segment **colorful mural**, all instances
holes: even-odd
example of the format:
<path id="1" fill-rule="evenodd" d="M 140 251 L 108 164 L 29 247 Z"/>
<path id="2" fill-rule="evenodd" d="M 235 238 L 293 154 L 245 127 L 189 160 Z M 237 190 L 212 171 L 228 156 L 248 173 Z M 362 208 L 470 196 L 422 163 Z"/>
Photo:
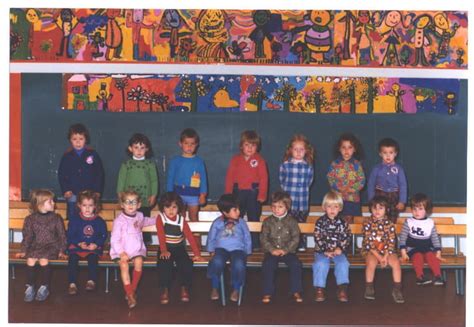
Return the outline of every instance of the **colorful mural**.
<path id="1" fill-rule="evenodd" d="M 10 53 L 12 61 L 61 62 L 103 62 L 112 61 L 129 62 L 274 64 L 293 65 L 321 65 L 365 67 L 398 67 L 467 68 L 467 12 L 451 11 L 416 11 L 324 10 L 227 10 L 207 9 L 203 10 L 145 9 L 17 9 L 10 10 Z"/>
<path id="2" fill-rule="evenodd" d="M 116 112 L 233 112 L 282 111 L 323 114 L 336 113 L 368 114 L 387 113 L 404 113 L 409 114 L 430 112 L 455 115 L 460 83 L 458 79 L 390 78 L 355 77 L 300 76 L 212 75 L 137 75 L 113 74 L 107 75 L 63 74 L 64 110 L 86 110 Z"/>

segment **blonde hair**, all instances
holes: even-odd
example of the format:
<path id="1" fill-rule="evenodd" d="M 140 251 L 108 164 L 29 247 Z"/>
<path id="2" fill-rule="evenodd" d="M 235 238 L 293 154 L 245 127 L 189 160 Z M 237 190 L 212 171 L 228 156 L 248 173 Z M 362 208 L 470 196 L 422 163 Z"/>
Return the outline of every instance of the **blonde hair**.
<path id="1" fill-rule="evenodd" d="M 304 144 L 305 148 L 305 155 L 304 159 L 306 160 L 308 164 L 313 164 L 314 161 L 315 151 L 313 147 L 310 143 L 308 139 L 302 134 L 295 134 L 291 139 L 288 145 L 287 146 L 283 161 L 285 161 L 289 160 L 292 156 L 291 151 L 292 151 L 292 147 L 294 142 L 301 142 Z"/>
<path id="2" fill-rule="evenodd" d="M 138 202 L 141 202 L 141 200 L 140 196 L 136 191 L 129 189 L 125 191 L 119 193 L 119 204 L 121 204 L 121 206 L 126 199 L 126 197 L 131 196 L 132 196 L 136 197 Z"/>
<path id="3" fill-rule="evenodd" d="M 50 199 L 54 199 L 55 195 L 53 192 L 47 189 L 35 189 L 30 192 L 30 203 L 29 208 L 31 212 L 35 213 L 39 212 L 39 206 L 43 205 L 46 201 Z"/>
<path id="4" fill-rule="evenodd" d="M 322 204 L 323 209 L 325 209 L 327 205 L 333 204 L 337 204 L 342 211 L 343 207 L 343 201 L 342 197 L 339 193 L 332 191 L 330 191 L 324 196 Z"/>

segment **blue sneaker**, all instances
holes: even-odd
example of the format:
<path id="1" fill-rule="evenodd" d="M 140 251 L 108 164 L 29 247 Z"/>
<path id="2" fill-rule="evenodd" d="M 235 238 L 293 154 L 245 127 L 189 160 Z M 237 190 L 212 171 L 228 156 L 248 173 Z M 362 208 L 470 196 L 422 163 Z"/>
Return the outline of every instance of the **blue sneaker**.
<path id="1" fill-rule="evenodd" d="M 46 300 L 49 294 L 49 291 L 47 286 L 45 285 L 41 285 L 37 292 L 35 299 L 35 300 L 39 301 L 43 301 Z"/>
<path id="2" fill-rule="evenodd" d="M 35 296 L 35 291 L 34 286 L 28 284 L 26 285 L 27 287 L 25 292 L 24 301 L 27 302 L 32 302 L 34 300 Z"/>

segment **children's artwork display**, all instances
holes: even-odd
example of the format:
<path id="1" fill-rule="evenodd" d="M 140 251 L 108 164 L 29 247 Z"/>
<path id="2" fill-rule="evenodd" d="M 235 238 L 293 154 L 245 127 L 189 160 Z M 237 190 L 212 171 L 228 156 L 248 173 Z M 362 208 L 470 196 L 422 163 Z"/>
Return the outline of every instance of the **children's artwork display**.
<path id="1" fill-rule="evenodd" d="M 467 12 L 453 11 L 406 11 L 400 10 L 382 11 L 360 10 L 273 10 L 163 9 L 35 9 L 11 8 L 10 13 L 10 55 L 12 61 L 55 62 L 115 62 L 198 63 L 310 65 L 323 65 L 357 67 L 397 67 L 466 69 L 468 60 L 467 45 Z"/>
<path id="2" fill-rule="evenodd" d="M 456 113 L 460 83 L 460 79 L 398 78 L 306 76 L 225 75 L 170 75 L 82 74 L 63 74 L 63 110 L 79 110 L 117 112 L 240 112 L 279 111 L 321 114 L 377 114 L 382 113 L 393 114 L 437 113 L 451 115 Z"/>

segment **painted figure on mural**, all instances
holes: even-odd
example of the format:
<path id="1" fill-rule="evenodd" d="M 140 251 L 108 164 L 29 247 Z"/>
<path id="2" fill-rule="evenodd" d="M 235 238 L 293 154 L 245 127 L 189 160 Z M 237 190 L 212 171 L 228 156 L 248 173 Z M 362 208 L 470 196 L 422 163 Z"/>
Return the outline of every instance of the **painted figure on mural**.
<path id="1" fill-rule="evenodd" d="M 151 50 L 147 53 L 146 49 L 140 48 L 140 41 L 142 37 L 141 34 L 142 29 L 153 29 L 156 27 L 152 24 L 148 25 L 144 23 L 144 9 L 134 9 L 127 12 L 126 22 L 126 26 L 132 29 L 133 54 L 133 60 L 151 60 Z M 143 56 L 140 55 L 143 54 Z"/>
<path id="2" fill-rule="evenodd" d="M 447 57 L 449 53 L 449 46 L 451 38 L 455 35 L 459 26 L 456 22 L 450 29 L 450 24 L 448 19 L 446 13 L 442 12 L 435 15 L 433 20 L 434 22 L 434 26 L 431 26 L 431 30 L 438 41 L 438 51 L 437 58 L 441 59 Z"/>
<path id="3" fill-rule="evenodd" d="M 400 63 L 397 46 L 400 44 L 400 36 L 397 31 L 398 26 L 401 24 L 406 28 L 410 25 L 412 16 L 408 15 L 404 17 L 404 21 L 402 24 L 402 13 L 399 11 L 390 11 L 386 13 L 382 23 L 382 28 L 387 30 L 381 33 L 381 35 L 383 37 L 382 41 L 386 43 L 387 47 L 385 49 L 385 53 L 381 65 L 386 66 L 390 66 L 394 64 L 400 67 Z"/>
<path id="4" fill-rule="evenodd" d="M 210 10 L 201 10 L 196 21 L 196 29 L 199 35 L 207 44 L 206 44 L 197 48 L 197 54 L 198 58 L 211 59 L 218 61 L 223 61 L 229 57 L 225 44 L 228 40 L 228 32 L 225 25 L 228 20 L 226 13 L 222 10 L 208 9 Z"/>
<path id="5" fill-rule="evenodd" d="M 304 18 L 311 20 L 312 25 L 301 26 L 290 31 L 294 34 L 305 31 L 304 40 L 311 53 L 311 61 L 318 64 L 329 63 L 329 60 L 324 55 L 330 51 L 332 45 L 331 32 L 329 25 L 333 19 L 333 16 L 331 12 L 327 10 L 311 10 Z"/>
<path id="6" fill-rule="evenodd" d="M 391 90 L 387 92 L 387 96 L 388 95 L 395 98 L 394 107 L 394 111 L 397 113 L 403 113 L 404 111 L 402 97 L 405 93 L 405 91 L 401 89 L 400 84 L 396 83 L 394 83 L 391 88 Z"/>
<path id="7" fill-rule="evenodd" d="M 423 14 L 416 17 L 413 23 L 415 30 L 411 31 L 412 36 L 411 42 L 413 42 L 415 47 L 415 60 L 411 66 L 417 66 L 420 64 L 423 66 L 428 66 L 429 64 L 426 58 L 425 51 L 426 47 L 431 44 L 431 39 L 429 36 L 429 29 L 432 23 L 432 17 L 427 14 Z"/>
<path id="8" fill-rule="evenodd" d="M 39 19 L 39 15 L 36 9 L 28 9 L 26 12 L 26 19 L 29 23 L 28 34 L 28 55 L 27 59 L 35 59 L 35 58 L 32 53 L 33 52 L 34 42 L 34 35 L 35 25 L 38 23 Z"/>
<path id="9" fill-rule="evenodd" d="M 104 37 L 102 37 L 100 32 L 98 31 L 93 34 L 89 35 L 89 40 L 91 44 L 91 48 L 92 50 L 91 54 L 92 58 L 98 58 L 103 57 L 104 53 L 100 51 L 100 47 L 104 47 L 105 45 L 105 41 Z"/>
<path id="10" fill-rule="evenodd" d="M 190 29 L 185 20 L 180 14 L 178 10 L 170 9 L 164 10 L 161 22 L 161 25 L 164 29 L 169 31 L 160 34 L 160 37 L 169 39 L 170 51 L 170 58 L 175 58 L 177 53 L 178 46 L 180 43 L 180 38 L 184 36 L 188 36 L 193 34 Z M 184 28 L 186 28 L 189 30 L 180 32 L 180 30 Z"/>
<path id="11" fill-rule="evenodd" d="M 252 15 L 253 21 L 256 26 L 249 36 L 250 39 L 254 42 L 255 46 L 255 53 L 254 58 L 257 59 L 262 58 L 266 58 L 264 50 L 264 42 L 267 38 L 270 42 L 275 42 L 274 37 L 271 33 L 272 31 L 271 20 L 272 14 L 270 10 L 255 10 Z"/>
<path id="12" fill-rule="evenodd" d="M 113 98 L 113 94 L 108 94 L 107 89 L 107 84 L 103 81 L 100 86 L 100 89 L 96 98 L 98 102 L 98 110 L 108 111 L 109 107 L 108 106 L 109 101 Z"/>
<path id="13" fill-rule="evenodd" d="M 119 17 L 121 13 L 121 9 L 106 9 L 107 22 L 105 34 L 105 45 L 107 46 L 106 55 L 106 59 L 110 61 L 112 58 L 120 59 L 121 55 L 123 39 L 123 34 L 118 22 L 117 23 L 116 17 Z"/>
<path id="14" fill-rule="evenodd" d="M 357 14 L 357 20 L 355 29 L 356 39 L 357 55 L 358 65 L 366 65 L 370 63 L 375 60 L 372 43 L 372 39 L 370 33 L 375 32 L 375 27 L 372 21 L 371 12 L 367 10 L 360 10 Z"/>
<path id="15" fill-rule="evenodd" d="M 65 9 L 61 9 L 59 17 L 55 21 L 56 24 L 62 32 L 62 35 L 59 52 L 55 55 L 59 56 L 63 56 L 65 50 L 67 58 L 72 58 L 72 54 L 70 52 L 70 43 L 72 32 L 77 24 L 77 20 L 73 13 L 71 9 L 67 8 Z"/>

